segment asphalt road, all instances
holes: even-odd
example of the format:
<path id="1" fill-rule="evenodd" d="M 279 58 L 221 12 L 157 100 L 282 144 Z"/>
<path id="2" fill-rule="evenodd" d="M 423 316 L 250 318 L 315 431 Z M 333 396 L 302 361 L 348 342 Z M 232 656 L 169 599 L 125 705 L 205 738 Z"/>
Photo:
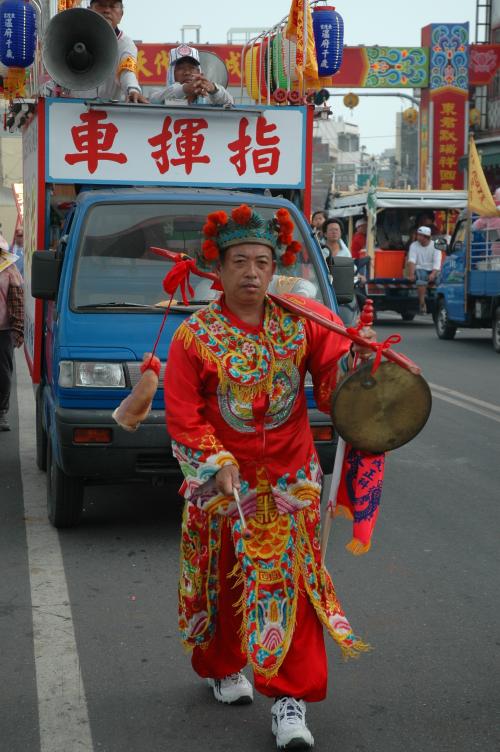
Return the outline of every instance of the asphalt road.
<path id="1" fill-rule="evenodd" d="M 329 644 L 330 684 L 326 702 L 309 706 L 308 719 L 318 750 L 352 752 L 497 752 L 500 748 L 499 720 L 498 605 L 499 560 L 498 509 L 500 498 L 500 358 L 492 349 L 488 332 L 459 332 L 454 342 L 439 342 L 428 320 L 419 317 L 410 325 L 393 318 L 378 322 L 380 338 L 398 330 L 405 339 L 400 349 L 421 364 L 434 392 L 433 413 L 424 431 L 410 444 L 389 455 L 381 513 L 370 554 L 355 558 L 343 549 L 350 537 L 348 522 L 335 522 L 327 560 L 339 595 L 356 631 L 373 645 L 374 651 L 344 664 L 334 644 Z M 234 708 L 217 705 L 206 685 L 195 676 L 177 638 L 176 590 L 180 505 L 174 484 L 154 489 L 136 485 L 87 489 L 84 519 L 78 528 L 58 534 L 45 521 L 45 476 L 34 468 L 34 405 L 25 370 L 20 367 L 11 411 L 12 433 L 0 435 L 1 496 L 0 513 L 0 752 L 187 752 L 202 749 L 262 752 L 276 748 L 270 729 L 270 701 L 258 696 L 252 706 Z"/>

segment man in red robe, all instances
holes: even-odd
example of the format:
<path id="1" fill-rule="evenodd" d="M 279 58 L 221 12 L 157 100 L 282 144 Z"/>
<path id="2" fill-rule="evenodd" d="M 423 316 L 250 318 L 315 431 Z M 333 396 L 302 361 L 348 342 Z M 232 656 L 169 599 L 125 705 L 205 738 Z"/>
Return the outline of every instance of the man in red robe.
<path id="1" fill-rule="evenodd" d="M 167 425 L 173 448 L 185 477 L 181 492 L 186 500 L 182 529 L 179 622 L 184 644 L 192 650 L 192 666 L 199 676 L 207 678 L 217 700 L 228 703 L 245 703 L 253 700 L 253 687 L 241 671 L 250 662 L 256 690 L 274 699 L 271 722 L 278 748 L 310 748 L 314 741 L 305 721 L 306 702 L 320 701 L 326 697 L 327 669 L 323 629 L 330 633 L 345 656 L 356 656 L 368 647 L 354 635 L 338 601 L 330 576 L 320 562 L 320 508 L 321 472 L 309 424 L 304 386 L 306 372 L 312 375 L 316 402 L 320 410 L 329 413 L 331 393 L 340 379 L 352 368 L 355 351 L 365 358 L 369 353 L 316 323 L 291 313 L 265 294 L 279 258 L 281 265 L 293 264 L 300 245 L 292 239 L 294 228 L 287 211 L 281 208 L 269 223 L 244 204 L 227 216 L 223 211 L 211 214 L 204 228 L 206 239 L 202 249 L 207 259 L 219 258 L 222 297 L 194 314 L 178 328 L 170 348 L 165 378 Z M 246 539 L 232 490 L 238 489 L 251 538 Z M 308 299 L 307 306 L 338 323 L 338 317 L 320 304 Z M 376 337 L 372 329 L 361 330 L 370 340 Z"/>

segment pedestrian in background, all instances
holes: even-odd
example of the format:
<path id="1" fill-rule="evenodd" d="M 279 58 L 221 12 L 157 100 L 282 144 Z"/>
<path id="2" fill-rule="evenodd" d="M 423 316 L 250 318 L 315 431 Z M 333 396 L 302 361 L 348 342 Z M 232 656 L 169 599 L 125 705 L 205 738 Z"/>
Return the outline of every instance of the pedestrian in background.
<path id="1" fill-rule="evenodd" d="M 21 275 L 14 262 L 0 252 L 0 431 L 9 431 L 10 427 L 7 418 L 9 407 L 13 370 L 13 347 L 19 347 L 23 344 L 24 312 L 23 284 Z"/>
<path id="2" fill-rule="evenodd" d="M 435 248 L 434 243 L 431 238 L 431 228 L 428 226 L 422 226 L 418 228 L 416 235 L 416 240 L 411 244 L 408 255 L 408 277 L 411 281 L 416 282 L 419 302 L 420 314 L 427 314 L 425 298 L 428 284 L 435 281 L 441 267 L 441 252 Z"/>
<path id="3" fill-rule="evenodd" d="M 24 236 L 22 227 L 15 230 L 14 241 L 10 252 L 18 256 L 18 258 L 15 263 L 17 268 L 22 276 L 24 277 Z"/>
<path id="4" fill-rule="evenodd" d="M 322 230 L 324 235 L 324 239 L 322 245 L 322 251 L 329 269 L 332 274 L 333 260 L 336 257 L 351 257 L 351 253 L 342 238 L 342 234 L 344 229 L 340 220 L 335 218 L 328 218 L 323 224 Z"/>
<path id="5" fill-rule="evenodd" d="M 311 220 L 311 228 L 314 234 L 320 245 L 323 243 L 324 239 L 322 228 L 326 218 L 325 212 L 321 210 L 318 210 L 313 213 Z"/>

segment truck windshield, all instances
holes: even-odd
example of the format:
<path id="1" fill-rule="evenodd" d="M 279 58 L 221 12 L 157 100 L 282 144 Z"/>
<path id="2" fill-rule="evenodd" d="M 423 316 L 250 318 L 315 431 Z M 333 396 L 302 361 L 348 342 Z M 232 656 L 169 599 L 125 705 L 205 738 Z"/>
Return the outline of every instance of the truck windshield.
<path id="1" fill-rule="evenodd" d="M 126 308 L 140 312 L 144 307 L 164 306 L 167 301 L 161 282 L 173 263 L 150 251 L 151 246 L 189 254 L 203 271 L 215 271 L 201 256 L 201 246 L 204 239 L 202 229 L 208 213 L 218 210 L 222 206 L 207 203 L 192 205 L 141 203 L 100 204 L 90 209 L 81 234 L 71 293 L 71 308 L 78 309 L 104 308 L 111 312 Z M 279 268 L 270 285 L 270 292 L 281 293 L 292 292 L 324 302 L 314 258 L 303 249 L 293 267 Z M 219 295 L 211 289 L 211 280 L 191 275 L 191 283 L 194 290 L 193 303 L 205 303 Z M 268 219 L 274 214 L 275 208 L 260 206 L 258 211 Z M 293 237 L 305 246 L 306 242 L 297 226 Z M 232 206 L 223 207 L 229 213 Z"/>

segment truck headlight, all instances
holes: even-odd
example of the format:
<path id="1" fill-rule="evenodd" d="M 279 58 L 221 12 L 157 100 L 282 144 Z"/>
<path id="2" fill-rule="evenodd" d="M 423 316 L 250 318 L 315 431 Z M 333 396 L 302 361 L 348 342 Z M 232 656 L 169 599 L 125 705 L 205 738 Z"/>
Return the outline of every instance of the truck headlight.
<path id="1" fill-rule="evenodd" d="M 91 362 L 69 361 L 61 361 L 59 365 L 59 385 L 63 387 L 119 388 L 122 388 L 126 386 L 124 371 L 122 363 Z"/>

